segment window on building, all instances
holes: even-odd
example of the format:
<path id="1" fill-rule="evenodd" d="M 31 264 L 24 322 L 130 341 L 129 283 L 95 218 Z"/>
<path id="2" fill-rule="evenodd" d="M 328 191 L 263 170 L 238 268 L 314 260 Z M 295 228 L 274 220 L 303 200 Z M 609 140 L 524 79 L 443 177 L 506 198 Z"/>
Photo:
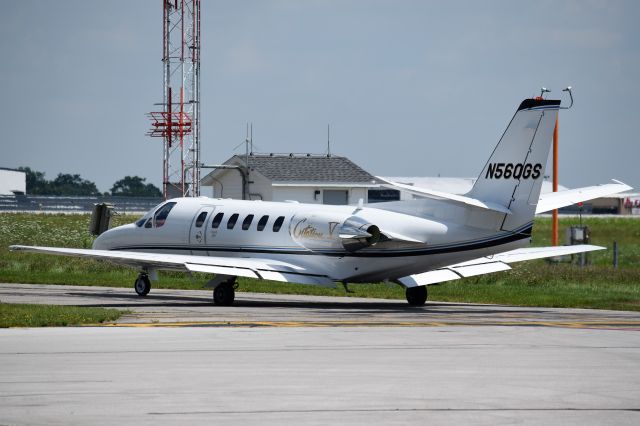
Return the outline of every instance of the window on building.
<path id="1" fill-rule="evenodd" d="M 238 219 L 239 215 L 238 213 L 234 213 L 229 219 L 227 223 L 227 229 L 233 229 Z"/>
<path id="2" fill-rule="evenodd" d="M 254 217 L 254 215 L 253 214 L 249 214 L 244 220 L 242 224 L 242 229 L 244 230 L 248 230 L 251 224 Z"/>
<path id="3" fill-rule="evenodd" d="M 259 231 L 263 231 L 268 221 L 269 217 L 268 215 L 263 215 L 265 216 L 262 216 L 257 225 L 257 230 Z"/>
<path id="4" fill-rule="evenodd" d="M 207 216 L 207 212 L 201 212 L 198 216 L 196 220 L 195 226 L 198 228 L 203 226 Z"/>
<path id="5" fill-rule="evenodd" d="M 225 214 L 221 212 L 217 214 L 216 215 L 212 221 L 212 228 L 216 229 L 217 228 L 218 228 L 222 221 L 224 215 Z"/>
<path id="6" fill-rule="evenodd" d="M 157 210 L 154 216 L 154 224 L 156 228 L 162 227 L 165 223 L 170 211 L 176 204 L 176 202 L 169 202 L 164 205 Z"/>
<path id="7" fill-rule="evenodd" d="M 392 189 L 368 189 L 368 203 L 372 203 L 394 201 L 400 201 L 400 191 Z"/>
<path id="8" fill-rule="evenodd" d="M 285 218 L 284 216 L 279 216 L 275 221 L 273 227 L 273 232 L 279 232 L 279 231 L 281 228 Z"/>

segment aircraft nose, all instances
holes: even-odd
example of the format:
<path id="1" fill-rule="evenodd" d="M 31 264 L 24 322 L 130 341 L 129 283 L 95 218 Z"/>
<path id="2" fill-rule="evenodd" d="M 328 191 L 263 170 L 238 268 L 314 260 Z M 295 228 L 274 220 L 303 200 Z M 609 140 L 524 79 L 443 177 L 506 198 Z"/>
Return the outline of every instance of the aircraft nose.
<path id="1" fill-rule="evenodd" d="M 96 238 L 93 243 L 92 248 L 95 250 L 108 250 L 111 246 L 107 243 L 110 239 L 108 235 L 112 230 L 108 230 L 96 237 Z"/>
<path id="2" fill-rule="evenodd" d="M 121 237 L 126 230 L 132 226 L 130 225 L 124 225 L 108 230 L 101 234 L 94 240 L 92 248 L 95 250 L 111 250 L 116 245 L 118 241 L 118 237 Z"/>

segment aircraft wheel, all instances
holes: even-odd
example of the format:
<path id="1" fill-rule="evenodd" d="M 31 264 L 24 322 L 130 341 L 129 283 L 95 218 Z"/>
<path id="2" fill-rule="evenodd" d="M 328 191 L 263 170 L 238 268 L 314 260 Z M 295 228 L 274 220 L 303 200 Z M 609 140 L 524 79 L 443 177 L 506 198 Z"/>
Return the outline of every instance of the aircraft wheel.
<path id="1" fill-rule="evenodd" d="M 146 296 L 149 292 L 151 288 L 151 284 L 147 274 L 140 274 L 135 281 L 134 286 L 136 293 L 140 296 Z"/>
<path id="2" fill-rule="evenodd" d="M 407 302 L 412 306 L 423 306 L 427 299 L 427 286 L 416 286 L 418 287 L 407 288 L 405 293 Z"/>
<path id="3" fill-rule="evenodd" d="M 213 291 L 213 298 L 214 304 L 224 306 L 229 306 L 233 304 L 235 298 L 234 281 L 236 280 L 224 282 L 217 286 Z"/>

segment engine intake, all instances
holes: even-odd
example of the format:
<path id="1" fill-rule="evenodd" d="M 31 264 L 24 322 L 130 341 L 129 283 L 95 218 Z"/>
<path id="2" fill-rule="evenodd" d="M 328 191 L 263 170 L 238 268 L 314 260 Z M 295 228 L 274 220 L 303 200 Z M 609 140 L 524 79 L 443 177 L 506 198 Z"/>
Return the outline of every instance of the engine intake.
<path id="1" fill-rule="evenodd" d="M 336 250 L 345 250 L 351 252 L 375 245 L 381 239 L 381 233 L 378 226 L 365 222 L 357 216 L 340 216 L 325 214 L 313 214 L 311 215 L 300 215 L 293 218 L 290 227 L 290 234 L 294 241 L 306 248 L 313 251 Z"/>
<path id="2" fill-rule="evenodd" d="M 343 246 L 346 250 L 351 252 L 359 250 L 363 248 L 375 245 L 380 239 L 381 233 L 379 228 L 375 225 L 369 224 L 365 224 L 357 228 L 354 227 L 350 224 L 345 223 L 341 229 L 340 238 Z"/>

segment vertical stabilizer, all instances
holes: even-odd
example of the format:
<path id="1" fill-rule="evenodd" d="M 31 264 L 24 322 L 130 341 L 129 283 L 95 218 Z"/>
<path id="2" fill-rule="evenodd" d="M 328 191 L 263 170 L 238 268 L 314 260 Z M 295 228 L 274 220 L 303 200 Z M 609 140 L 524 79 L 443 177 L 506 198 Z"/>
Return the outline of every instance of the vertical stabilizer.
<path id="1" fill-rule="evenodd" d="M 526 99 L 520 105 L 468 195 L 473 198 L 507 207 L 513 214 L 505 215 L 500 229 L 507 231 L 513 231 L 529 224 L 533 219 L 539 197 L 559 108 L 561 100 Z"/>

